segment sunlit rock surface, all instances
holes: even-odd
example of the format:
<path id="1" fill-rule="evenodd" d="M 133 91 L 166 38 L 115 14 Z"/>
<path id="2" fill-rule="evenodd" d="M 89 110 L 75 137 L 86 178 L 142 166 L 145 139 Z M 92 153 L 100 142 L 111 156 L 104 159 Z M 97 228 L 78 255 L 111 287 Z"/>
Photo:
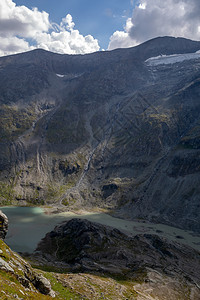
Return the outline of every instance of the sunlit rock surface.
<path id="1" fill-rule="evenodd" d="M 0 210 L 0 239 L 5 239 L 6 233 L 7 235 L 8 227 L 8 219 L 6 215 Z"/>

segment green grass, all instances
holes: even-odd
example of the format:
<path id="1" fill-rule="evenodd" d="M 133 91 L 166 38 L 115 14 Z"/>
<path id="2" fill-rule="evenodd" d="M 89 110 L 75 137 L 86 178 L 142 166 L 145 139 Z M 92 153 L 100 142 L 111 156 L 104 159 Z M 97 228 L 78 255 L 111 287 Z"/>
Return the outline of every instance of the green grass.
<path id="1" fill-rule="evenodd" d="M 18 267 L 18 262 L 19 264 L 23 264 L 23 263 L 19 257 L 15 255 L 5 243 L 1 240 L 0 241 L 0 248 L 1 250 L 0 257 L 11 266 L 14 271 L 14 274 L 3 269 L 0 269 L 0 299 L 19 299 L 17 298 L 24 299 L 51 299 L 51 297 L 40 294 L 37 293 L 25 288 L 20 282 L 19 278 L 24 276 L 23 272 L 19 266 Z"/>
<path id="2" fill-rule="evenodd" d="M 68 287 L 63 286 L 62 283 L 61 283 L 56 279 L 54 274 L 52 273 L 46 273 L 46 272 L 42 274 L 50 281 L 52 288 L 57 294 L 56 299 L 62 299 L 69 300 L 71 299 L 76 300 L 83 299 L 83 297 L 82 297 L 68 288 Z M 86 299 L 85 297 L 84 299 Z"/>

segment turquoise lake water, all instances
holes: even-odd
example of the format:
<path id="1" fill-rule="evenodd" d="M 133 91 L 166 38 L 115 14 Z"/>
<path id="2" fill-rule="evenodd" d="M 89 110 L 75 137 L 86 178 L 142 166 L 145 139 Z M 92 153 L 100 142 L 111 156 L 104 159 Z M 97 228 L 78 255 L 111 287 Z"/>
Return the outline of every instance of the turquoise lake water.
<path id="1" fill-rule="evenodd" d="M 183 244 L 188 245 L 200 251 L 200 235 L 190 231 L 183 230 L 173 227 L 161 224 L 154 224 L 154 223 L 130 221 L 116 218 L 104 213 L 99 213 L 85 212 L 81 214 L 66 212 L 55 214 L 46 214 L 42 208 L 38 207 L 0 207 L 1 210 L 8 216 L 9 222 L 9 229 L 5 241 L 11 248 L 13 250 L 17 252 L 28 252 L 30 253 L 34 251 L 39 241 L 44 237 L 46 233 L 54 229 L 55 226 L 62 222 L 75 218 L 87 219 L 98 223 L 111 226 L 128 233 L 132 235 L 147 233 L 151 234 L 155 234 L 173 241 L 179 242 Z"/>

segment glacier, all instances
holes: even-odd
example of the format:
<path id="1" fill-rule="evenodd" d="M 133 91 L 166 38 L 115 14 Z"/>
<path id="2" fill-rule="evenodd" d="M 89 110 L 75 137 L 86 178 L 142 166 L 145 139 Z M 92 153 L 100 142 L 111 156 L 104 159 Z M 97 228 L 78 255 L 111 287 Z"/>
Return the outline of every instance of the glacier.
<path id="1" fill-rule="evenodd" d="M 155 57 L 148 58 L 145 62 L 146 63 L 151 66 L 154 66 L 164 64 L 172 64 L 182 62 L 186 60 L 189 60 L 200 59 L 200 50 L 194 53 L 180 54 L 166 55 L 162 55 Z"/>

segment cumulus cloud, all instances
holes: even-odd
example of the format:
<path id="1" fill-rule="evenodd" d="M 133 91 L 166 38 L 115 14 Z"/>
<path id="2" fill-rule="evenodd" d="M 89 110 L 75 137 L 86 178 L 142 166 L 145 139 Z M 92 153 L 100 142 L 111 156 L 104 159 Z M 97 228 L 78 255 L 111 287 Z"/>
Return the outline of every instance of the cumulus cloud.
<path id="1" fill-rule="evenodd" d="M 200 11 L 199 0 L 139 0 L 137 5 L 133 11 L 132 18 L 129 18 L 123 31 L 117 31 L 111 36 L 108 48 L 110 50 L 116 48 L 134 46 L 149 39 L 159 36 L 171 35 L 177 37 L 177 36 L 199 40 L 200 38 L 200 17 L 199 19 Z"/>
<path id="2" fill-rule="evenodd" d="M 0 0 L 0 56 L 26 51 L 35 48 L 41 48 L 59 53 L 80 54 L 94 52 L 99 50 L 98 41 L 90 35 L 84 36 L 76 29 L 74 29 L 75 25 L 70 14 L 67 14 L 65 18 L 63 18 L 60 24 L 51 23 L 49 20 L 49 14 L 43 11 L 41 12 L 36 8 L 30 9 L 25 6 L 18 6 L 11 0 Z"/>
<path id="3" fill-rule="evenodd" d="M 25 37 L 35 37 L 39 32 L 44 31 L 48 31 L 50 26 L 48 13 L 44 12 L 39 12 L 37 8 L 34 8 L 31 10 L 24 6 L 18 6 L 11 0 L 1 0 L 0 5 L 0 36 L 13 36 L 17 35 Z"/>
<path id="4" fill-rule="evenodd" d="M 42 32 L 37 35 L 36 39 L 37 43 L 37 47 L 47 50 L 55 52 L 73 54 L 81 54 L 94 52 L 99 50 L 98 41 L 90 35 L 84 36 L 80 34 L 78 30 L 74 29 L 75 25 L 70 14 L 63 18 L 59 26 L 57 23 L 52 25 L 54 29 L 50 33 Z"/>
<path id="5" fill-rule="evenodd" d="M 15 37 L 11 37 L 9 38 L 0 36 L 0 56 L 10 55 L 10 54 L 23 52 L 25 51 L 32 50 L 36 47 L 30 46 L 28 42 L 21 38 L 22 39 Z"/>
<path id="6" fill-rule="evenodd" d="M 110 50 L 118 48 L 125 48 L 133 46 L 137 45 L 136 44 L 130 35 L 130 31 L 132 26 L 132 22 L 131 18 L 128 18 L 126 22 L 126 26 L 124 27 L 124 31 L 115 31 L 111 37 L 110 38 L 110 42 L 108 48 L 108 50 Z"/>

